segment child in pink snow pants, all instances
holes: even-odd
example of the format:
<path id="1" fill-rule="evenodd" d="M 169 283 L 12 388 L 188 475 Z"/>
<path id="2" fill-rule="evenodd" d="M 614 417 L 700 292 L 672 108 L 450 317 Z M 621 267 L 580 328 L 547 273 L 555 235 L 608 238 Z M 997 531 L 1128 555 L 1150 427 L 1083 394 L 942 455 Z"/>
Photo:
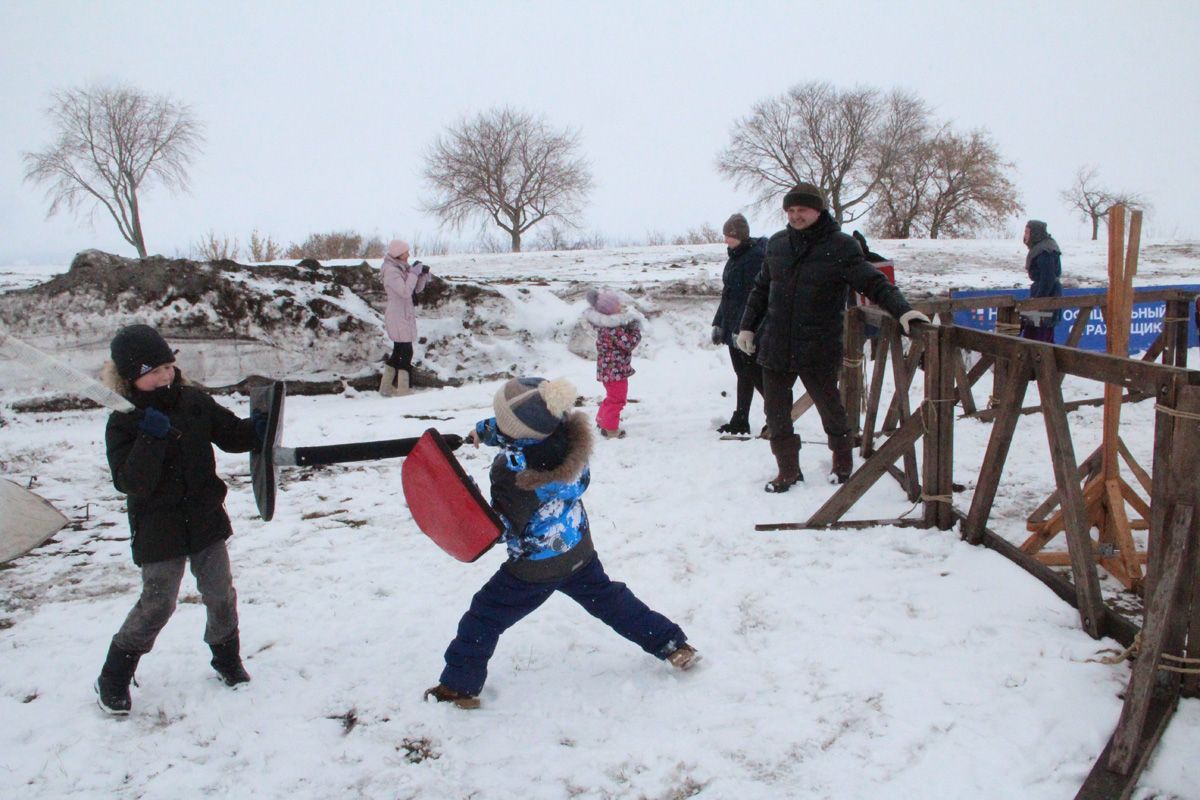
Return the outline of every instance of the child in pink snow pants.
<path id="1" fill-rule="evenodd" d="M 641 339 L 639 319 L 635 314 L 625 311 L 619 296 L 610 290 L 588 290 L 586 297 L 589 307 L 584 314 L 584 319 L 597 330 L 597 378 L 605 387 L 606 395 L 599 407 L 596 419 L 601 435 L 606 438 L 622 438 L 626 432 L 620 428 L 620 415 L 627 402 L 628 379 L 635 371 L 631 365 L 631 356 Z"/>

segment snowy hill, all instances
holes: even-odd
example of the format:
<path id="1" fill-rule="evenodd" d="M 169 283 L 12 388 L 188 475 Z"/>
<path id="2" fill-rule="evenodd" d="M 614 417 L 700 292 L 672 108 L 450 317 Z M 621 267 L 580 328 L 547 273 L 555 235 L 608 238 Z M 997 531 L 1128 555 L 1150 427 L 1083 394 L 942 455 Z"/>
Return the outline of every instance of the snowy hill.
<path id="1" fill-rule="evenodd" d="M 460 434 L 487 415 L 501 376 L 514 372 L 571 378 L 592 414 L 602 393 L 575 329 L 586 287 L 603 284 L 625 291 L 648 320 L 644 344 L 636 351 L 624 440 L 597 442 L 587 503 L 597 549 L 609 573 L 680 624 L 706 660 L 692 673 L 673 673 L 559 595 L 503 636 L 477 712 L 422 703 L 468 600 L 503 560 L 498 550 L 470 565 L 454 562 L 418 531 L 406 509 L 397 460 L 283 471 L 275 520 L 256 517 L 245 457 L 217 453 L 236 534 L 230 541 L 250 684 L 233 692 L 215 680 L 201 637 L 205 615 L 189 576 L 175 615 L 140 666 L 129 719 L 108 719 L 96 707 L 91 687 L 111 637 L 138 594 L 122 497 L 112 486 L 103 452 L 104 410 L 24 414 L 12 403 L 45 394 L 34 377 L 0 361 L 0 463 L 5 477 L 37 491 L 74 520 L 49 543 L 0 570 L 0 797 L 519 798 L 1072 798 L 1115 726 L 1130 669 L 1094 660 L 1115 642 L 1089 639 L 1074 610 L 1009 561 L 947 533 L 890 527 L 844 532 L 754 532 L 753 523 L 803 520 L 829 498 L 828 454 L 815 413 L 801 418 L 803 484 L 780 496 L 761 492 L 775 465 L 764 442 L 717 441 L 713 430 L 732 410 L 733 377 L 725 351 L 706 344 L 724 259 L 721 246 L 429 258 L 447 293 L 419 311 L 418 359 L 435 375 L 465 383 L 388 400 L 370 391 L 287 399 L 283 445 L 299 446 L 414 436 L 429 426 Z M 288 378 L 368 374 L 385 349 L 376 296 L 347 289 L 321 327 L 292 349 L 304 316 L 279 329 L 242 328 L 203 297 L 153 312 L 156 325 L 203 319 L 204 340 L 175 339 L 184 372 L 231 384 L 250 371 Z M 28 291 L 66 267 L 0 271 L 0 312 L 14 333 L 86 370 L 97 369 L 115 326 L 140 313 L 82 290 L 61 294 L 54 308 L 33 308 Z M 896 261 L 898 282 L 911 298 L 952 289 L 1024 286 L 1019 242 L 873 242 Z M 1041 420 L 1022 420 L 990 523 L 1000 534 L 1020 542 L 1027 514 L 1054 489 Z M 1200 781 L 1200 701 L 1185 700 L 1167 731 L 1134 797 L 1195 798 Z M 1196 243 L 1144 246 L 1137 285 L 1195 281 Z M 969 488 L 955 503 L 967 507 L 990 427 L 966 420 L 956 423 L 955 479 Z M 236 272 L 248 298 L 284 296 L 307 310 L 320 291 L 304 297 L 288 271 Z M 1066 243 L 1065 284 L 1104 285 L 1104 244 Z M 885 478 L 848 517 L 898 518 L 913 508 L 899 487 Z M 1123 415 L 1123 437 L 1146 464 L 1154 409 L 1136 403 Z M 1084 408 L 1070 414 L 1078 452 L 1089 452 L 1101 436 L 1101 409 Z M 459 460 L 485 490 L 492 451 L 467 447 Z M 246 399 L 223 395 L 218 400 L 244 416 Z M 234 341 L 260 349 L 234 358 Z M 1071 384 L 1067 394 L 1082 397 L 1095 387 Z M 755 400 L 750 423 L 762 424 L 761 401 Z"/>

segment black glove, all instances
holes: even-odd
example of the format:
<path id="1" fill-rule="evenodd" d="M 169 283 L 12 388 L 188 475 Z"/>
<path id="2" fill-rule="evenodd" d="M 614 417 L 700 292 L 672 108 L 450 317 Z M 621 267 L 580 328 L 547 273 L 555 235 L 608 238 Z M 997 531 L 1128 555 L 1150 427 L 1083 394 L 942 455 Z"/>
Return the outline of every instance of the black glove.
<path id="1" fill-rule="evenodd" d="M 430 270 L 429 265 L 425 264 L 421 264 L 421 274 L 429 274 Z"/>
<path id="2" fill-rule="evenodd" d="M 723 337 L 723 332 L 720 326 L 713 326 L 711 332 L 711 341 L 713 345 L 717 345 L 721 344 Z"/>
<path id="3" fill-rule="evenodd" d="M 250 417 L 253 423 L 255 431 L 260 443 L 264 443 L 267 431 L 268 423 L 268 414 L 260 410 L 255 410 L 251 412 Z"/>
<path id="4" fill-rule="evenodd" d="M 166 437 L 171 428 L 170 418 L 155 408 L 151 407 L 145 409 L 141 418 L 138 423 L 139 430 L 152 437 L 161 439 Z"/>

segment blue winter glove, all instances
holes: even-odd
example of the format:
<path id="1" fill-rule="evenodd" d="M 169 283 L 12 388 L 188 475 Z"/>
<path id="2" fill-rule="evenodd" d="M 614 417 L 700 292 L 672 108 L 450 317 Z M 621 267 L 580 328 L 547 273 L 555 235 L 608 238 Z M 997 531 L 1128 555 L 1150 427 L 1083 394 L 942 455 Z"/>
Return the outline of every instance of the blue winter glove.
<path id="1" fill-rule="evenodd" d="M 250 417 L 253 423 L 256 434 L 259 440 L 260 444 L 265 442 L 268 424 L 268 417 L 267 413 L 259 410 L 255 410 L 251 412 Z"/>
<path id="2" fill-rule="evenodd" d="M 140 431 L 154 438 L 165 438 L 170 430 L 171 426 L 169 417 L 153 407 L 145 408 L 141 418 L 137 424 Z"/>

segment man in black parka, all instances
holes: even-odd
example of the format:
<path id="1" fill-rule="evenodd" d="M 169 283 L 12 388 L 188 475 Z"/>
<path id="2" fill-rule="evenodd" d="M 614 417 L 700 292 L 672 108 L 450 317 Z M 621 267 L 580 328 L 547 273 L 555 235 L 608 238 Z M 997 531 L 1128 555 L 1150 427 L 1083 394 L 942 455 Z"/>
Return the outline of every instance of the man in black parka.
<path id="1" fill-rule="evenodd" d="M 746 305 L 735 344 L 748 354 L 758 353 L 758 362 L 763 368 L 764 399 L 771 446 L 780 473 L 764 487 L 767 492 L 783 492 L 802 479 L 799 463 L 800 437 L 794 433 L 791 416 L 793 386 L 799 377 L 819 412 L 833 457 L 832 474 L 843 483 L 852 471 L 852 436 L 836 382 L 842 359 L 843 314 L 850 288 L 857 291 L 896 317 L 906 334 L 913 320 L 928 322 L 927 316 L 911 308 L 900 291 L 866 260 L 858 243 L 838 226 L 828 211 L 820 188 L 803 182 L 787 193 L 782 201 L 789 225 L 769 238 L 765 260 Z M 761 323 L 760 346 L 753 339 Z"/>

